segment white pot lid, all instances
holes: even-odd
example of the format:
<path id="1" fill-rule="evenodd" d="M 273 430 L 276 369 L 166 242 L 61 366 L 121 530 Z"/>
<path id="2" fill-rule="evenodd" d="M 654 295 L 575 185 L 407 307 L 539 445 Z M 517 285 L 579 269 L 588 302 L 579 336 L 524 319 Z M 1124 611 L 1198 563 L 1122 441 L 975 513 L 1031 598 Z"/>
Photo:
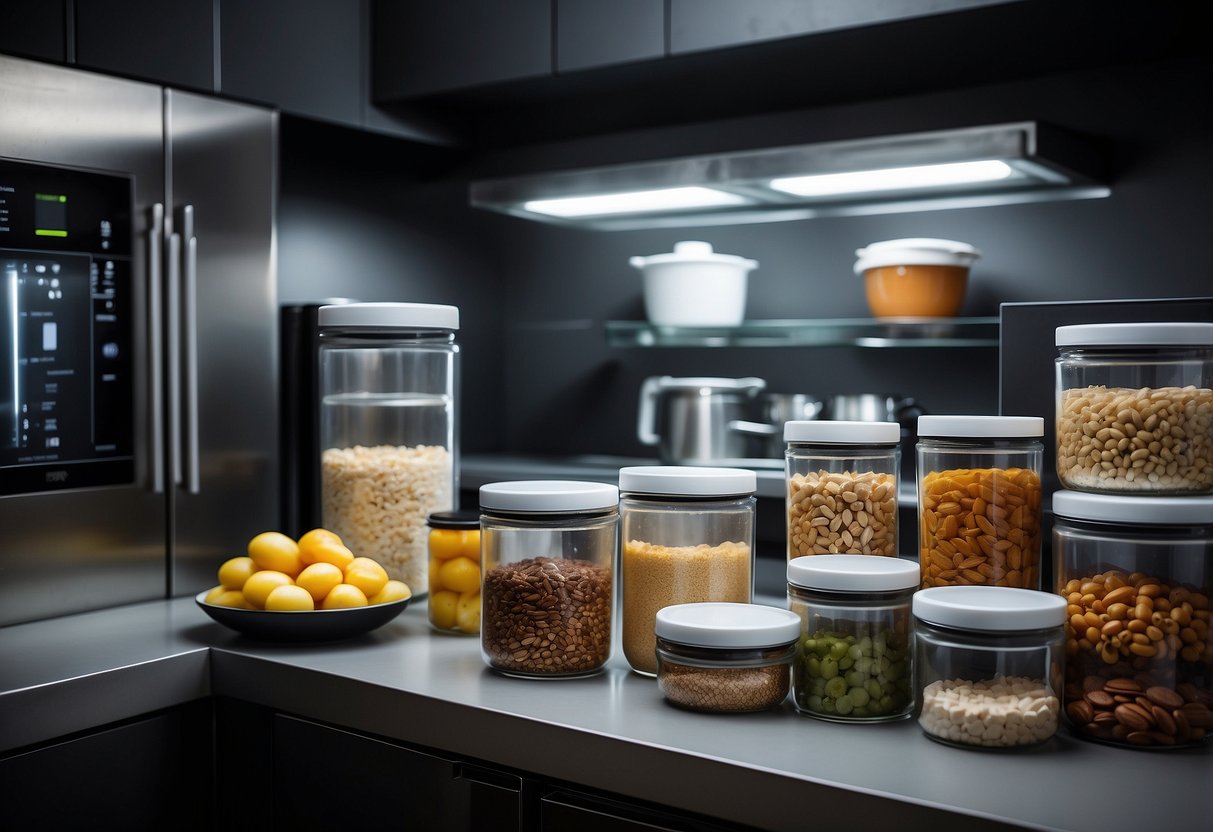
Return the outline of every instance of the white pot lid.
<path id="1" fill-rule="evenodd" d="M 786 609 L 757 604 L 714 602 L 701 602 L 673 605 L 662 608 L 656 613 L 655 632 L 657 637 L 676 643 L 690 646 L 735 649 L 751 649 L 775 647 L 791 644 L 799 638 L 801 627 L 800 616 Z"/>
<path id="2" fill-rule="evenodd" d="M 1213 323 L 1201 322 L 1156 322 L 1152 323 L 1117 323 L 1072 325 L 1057 327 L 1055 335 L 1056 346 L 1111 346 L 1128 345 L 1151 346 L 1186 345 L 1213 346 Z"/>
<path id="3" fill-rule="evenodd" d="M 1066 618 L 1067 599 L 1053 593 L 1019 588 L 980 586 L 945 586 L 917 590 L 912 597 L 912 609 L 915 617 L 932 624 L 959 629 L 995 632 L 1038 630 L 1062 626 Z"/>
<path id="4" fill-rule="evenodd" d="M 972 245 L 957 241 L 929 238 L 908 238 L 873 243 L 856 251 L 855 273 L 860 274 L 869 269 L 887 266 L 920 265 L 933 265 L 969 267 L 981 256 L 981 252 Z"/>
<path id="5" fill-rule="evenodd" d="M 1059 517 L 1117 524 L 1148 525 L 1213 525 L 1213 497 L 1181 497 L 1109 495 L 1060 490 L 1053 494 L 1053 514 Z"/>
<path id="6" fill-rule="evenodd" d="M 757 486 L 756 472 L 752 470 L 728 468 L 680 466 L 632 466 L 619 469 L 619 491 L 624 492 L 655 495 L 700 496 L 720 497 L 755 493 Z"/>
<path id="7" fill-rule="evenodd" d="M 918 418 L 917 433 L 919 437 L 990 438 L 1038 438 L 1044 435 L 1044 421 L 1042 417 L 1026 416 L 952 415 L 923 415 Z"/>
<path id="8" fill-rule="evenodd" d="M 787 580 L 789 584 L 803 588 L 845 592 L 889 592 L 917 587 L 921 579 L 919 563 L 894 557 L 866 555 L 813 555 L 797 557 L 787 563 Z"/>
<path id="9" fill-rule="evenodd" d="M 368 302 L 321 306 L 318 312 L 318 323 L 321 327 L 334 326 L 459 330 L 459 310 L 457 306 L 414 303 Z"/>
<path id="10" fill-rule="evenodd" d="M 536 481 L 511 481 L 486 484 L 479 488 L 480 508 L 508 511 L 544 513 L 549 512 L 590 511 L 616 507 L 618 503 L 618 489 L 615 485 L 594 482 L 555 480 Z"/>
<path id="11" fill-rule="evenodd" d="M 817 442 L 827 444 L 897 444 L 900 440 L 900 424 L 893 422 L 875 422 L 834 420 L 798 420 L 785 422 L 784 429 L 784 441 L 789 442 Z"/>
<path id="12" fill-rule="evenodd" d="M 758 267 L 757 261 L 735 255 L 715 253 L 710 243 L 699 241 L 683 241 L 675 243 L 673 252 L 644 256 L 634 256 L 629 259 L 629 264 L 638 269 L 643 269 L 651 265 L 682 263 L 706 263 L 732 265 L 748 271 Z"/>

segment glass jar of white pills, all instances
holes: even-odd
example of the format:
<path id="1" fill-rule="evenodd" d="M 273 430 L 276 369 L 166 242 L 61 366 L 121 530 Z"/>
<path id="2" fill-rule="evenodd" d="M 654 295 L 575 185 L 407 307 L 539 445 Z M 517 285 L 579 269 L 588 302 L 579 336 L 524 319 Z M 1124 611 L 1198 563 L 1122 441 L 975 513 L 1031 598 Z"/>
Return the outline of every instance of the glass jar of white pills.
<path id="1" fill-rule="evenodd" d="M 942 743 L 971 748 L 1008 749 L 1039 745 L 1054 736 L 1059 722 L 1065 658 L 1065 600 L 1051 593 L 1007 587 L 950 586 L 919 590 L 912 599 L 915 622 L 915 674 L 918 697 L 918 721 L 926 736 Z"/>
<path id="2" fill-rule="evenodd" d="M 1169 322 L 1072 325 L 1057 328 L 1056 390 L 1057 474 L 1066 489 L 1108 493 L 1196 494 L 1213 492 L 1213 322 Z"/>
<path id="3" fill-rule="evenodd" d="M 877 722 L 910 718 L 915 699 L 912 672 L 912 629 L 911 598 L 918 585 L 919 568 L 913 561 L 869 555 L 825 555 L 793 559 L 787 564 L 788 607 L 801 618 L 801 633 L 793 669 L 793 701 L 799 713 L 838 722 Z"/>
<path id="4" fill-rule="evenodd" d="M 799 556 L 834 554 L 863 554 L 889 556 L 897 555 L 897 491 L 900 463 L 900 426 L 894 422 L 821 421 L 789 421 L 784 425 L 786 482 L 787 554 L 789 561 Z"/>

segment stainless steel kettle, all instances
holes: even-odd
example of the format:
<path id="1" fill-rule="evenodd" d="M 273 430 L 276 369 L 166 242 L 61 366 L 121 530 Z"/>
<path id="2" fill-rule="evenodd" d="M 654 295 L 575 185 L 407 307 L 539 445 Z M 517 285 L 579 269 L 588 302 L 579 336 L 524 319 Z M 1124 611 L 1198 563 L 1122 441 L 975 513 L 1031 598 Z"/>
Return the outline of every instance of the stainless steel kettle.
<path id="1" fill-rule="evenodd" d="M 766 381 L 758 378 L 676 378 L 668 376 L 648 377 L 641 386 L 638 415 L 638 438 L 643 444 L 659 446 L 659 456 L 663 463 L 706 462 L 742 458 L 746 456 L 746 435 L 730 426 L 743 418 L 750 401 L 766 387 Z M 661 428 L 656 427 L 660 418 Z"/>

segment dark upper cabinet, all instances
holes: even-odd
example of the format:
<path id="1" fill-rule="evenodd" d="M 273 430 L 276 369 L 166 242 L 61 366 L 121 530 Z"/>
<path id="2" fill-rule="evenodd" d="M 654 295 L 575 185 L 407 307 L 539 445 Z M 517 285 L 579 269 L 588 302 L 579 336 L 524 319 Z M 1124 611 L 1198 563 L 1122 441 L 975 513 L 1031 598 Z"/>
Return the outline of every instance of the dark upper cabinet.
<path id="1" fill-rule="evenodd" d="M 174 0 L 170 4 L 159 0 L 75 0 L 75 38 L 76 62 L 83 67 L 201 91 L 214 91 L 215 0 Z"/>
<path id="2" fill-rule="evenodd" d="M 665 0 L 556 0 L 556 72 L 560 73 L 588 69 L 634 61 L 662 58 L 665 54 Z"/>
<path id="3" fill-rule="evenodd" d="M 45 0 L 5 0 L 0 5 L 0 52 L 26 57 L 59 62 L 66 60 L 66 20 L 64 3 Z"/>
<path id="4" fill-rule="evenodd" d="M 374 0 L 370 25 L 373 38 L 373 100 L 381 102 L 514 80 L 546 76 L 552 74 L 552 0 L 411 0 Z"/>

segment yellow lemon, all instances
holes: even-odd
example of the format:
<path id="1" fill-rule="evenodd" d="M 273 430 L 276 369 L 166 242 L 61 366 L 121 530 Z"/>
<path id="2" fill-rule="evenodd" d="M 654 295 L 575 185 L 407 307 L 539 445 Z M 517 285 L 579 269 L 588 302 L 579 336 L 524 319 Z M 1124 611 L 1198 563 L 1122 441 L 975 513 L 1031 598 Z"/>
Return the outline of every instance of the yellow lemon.
<path id="1" fill-rule="evenodd" d="M 338 540 L 319 540 L 309 544 L 306 550 L 301 549 L 301 559 L 305 550 L 310 561 L 304 559 L 304 563 L 329 563 L 344 571 L 354 559 L 352 551 Z"/>
<path id="2" fill-rule="evenodd" d="M 429 551 L 435 557 L 444 560 L 460 556 L 473 557 L 478 560 L 480 555 L 480 531 L 476 529 L 432 529 L 429 536 Z"/>
<path id="3" fill-rule="evenodd" d="M 439 572 L 442 561 L 435 557 L 430 557 L 429 560 L 427 575 L 428 583 L 428 591 L 432 593 L 443 589 L 439 577 Z"/>
<path id="4" fill-rule="evenodd" d="M 217 598 L 229 590 L 221 584 L 210 589 L 204 597 L 204 602 L 210 604 L 214 604 Z"/>
<path id="5" fill-rule="evenodd" d="M 286 535 L 279 532 L 263 532 L 250 539 L 248 546 L 248 555 L 259 569 L 278 571 L 293 577 L 298 574 L 302 567 L 297 543 Z"/>
<path id="6" fill-rule="evenodd" d="M 291 585 L 293 582 L 290 576 L 281 572 L 270 570 L 262 570 L 253 574 L 244 585 L 243 593 L 247 601 L 254 607 L 260 609 L 264 608 L 268 595 L 276 588 L 280 586 Z"/>
<path id="7" fill-rule="evenodd" d="M 299 537 L 298 544 L 301 559 L 304 564 L 317 563 L 316 550 L 332 546 L 343 546 L 342 540 L 336 533 L 324 528 L 316 528 Z"/>
<path id="8" fill-rule="evenodd" d="M 311 594 L 305 588 L 295 585 L 282 585 L 272 590 L 267 597 L 265 603 L 265 610 L 282 611 L 314 611 L 314 602 Z"/>
<path id="9" fill-rule="evenodd" d="M 457 608 L 459 597 L 455 592 L 445 590 L 431 594 L 429 604 L 429 617 L 432 624 L 442 629 L 454 629 L 456 622 Z"/>
<path id="10" fill-rule="evenodd" d="M 440 568 L 439 581 L 444 588 L 460 593 L 478 591 L 480 586 L 480 571 L 479 564 L 466 557 L 459 557 L 445 561 Z"/>
<path id="11" fill-rule="evenodd" d="M 316 562 L 305 567 L 296 578 L 296 584 L 306 590 L 316 603 L 322 601 L 332 589 L 343 582 L 343 574 L 341 569 L 331 563 L 323 562 Z"/>
<path id="12" fill-rule="evenodd" d="M 347 584 L 340 584 L 331 590 L 322 602 L 322 609 L 326 610 L 359 607 L 364 607 L 368 604 L 366 596 L 358 587 Z"/>
<path id="13" fill-rule="evenodd" d="M 481 597 L 479 592 L 471 593 L 465 593 L 459 598 L 456 610 L 456 623 L 459 630 L 465 633 L 478 633 L 480 628 L 481 606 Z"/>
<path id="14" fill-rule="evenodd" d="M 366 557 L 355 557 L 345 569 L 345 583 L 358 587 L 367 597 L 373 596 L 379 592 L 387 582 L 389 577 L 383 567 L 374 560 Z"/>
<path id="15" fill-rule="evenodd" d="M 247 580 L 258 569 L 250 557 L 241 556 L 232 558 L 224 562 L 218 570 L 218 577 L 221 585 L 230 590 L 241 590 Z"/>
<path id="16" fill-rule="evenodd" d="M 240 590 L 227 590 L 210 602 L 216 605 L 241 609 L 254 609 L 248 601 Z"/>
<path id="17" fill-rule="evenodd" d="M 402 581 L 394 580 L 389 580 L 377 594 L 368 598 L 368 603 L 372 605 L 387 603 L 406 599 L 411 597 L 411 590 L 409 586 Z"/>

